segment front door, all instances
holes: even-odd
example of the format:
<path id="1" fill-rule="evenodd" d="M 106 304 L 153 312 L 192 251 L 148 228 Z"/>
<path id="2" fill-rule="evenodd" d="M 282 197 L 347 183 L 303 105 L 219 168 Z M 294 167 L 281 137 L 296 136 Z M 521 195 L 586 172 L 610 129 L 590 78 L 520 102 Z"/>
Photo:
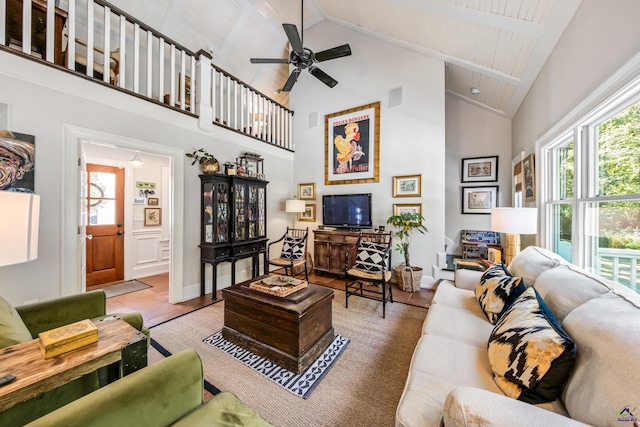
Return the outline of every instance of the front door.
<path id="1" fill-rule="evenodd" d="M 123 205 L 124 191 L 124 169 L 116 167 L 87 164 L 87 206 L 88 218 L 86 230 L 86 282 L 87 288 L 101 284 L 124 279 L 124 209 Z"/>

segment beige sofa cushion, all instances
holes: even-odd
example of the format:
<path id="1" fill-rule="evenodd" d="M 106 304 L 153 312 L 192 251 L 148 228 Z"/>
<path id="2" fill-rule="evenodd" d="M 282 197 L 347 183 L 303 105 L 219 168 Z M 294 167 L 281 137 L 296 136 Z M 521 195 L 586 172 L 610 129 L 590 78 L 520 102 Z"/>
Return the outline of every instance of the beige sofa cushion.
<path id="1" fill-rule="evenodd" d="M 578 348 L 574 369 L 562 395 L 566 408 L 572 418 L 595 425 L 604 426 L 632 425 L 630 422 L 619 422 L 619 412 L 629 405 L 631 410 L 640 406 L 640 358 L 637 353 L 640 346 L 640 296 L 629 298 L 613 293 L 608 293 L 583 304 L 571 312 L 565 319 L 563 326 L 577 344 Z"/>
<path id="2" fill-rule="evenodd" d="M 482 318 L 486 319 L 482 310 L 472 290 L 463 289 L 459 288 L 449 281 L 442 281 L 438 286 L 437 291 L 432 301 L 433 306 L 440 304 L 459 308 L 470 311 L 478 315 Z"/>
<path id="3" fill-rule="evenodd" d="M 493 327 L 483 315 L 470 311 L 441 304 L 435 304 L 430 307 L 427 315 L 428 319 L 423 326 L 423 334 L 430 334 L 440 336 L 485 349 Z"/>
<path id="4" fill-rule="evenodd" d="M 532 286 L 539 275 L 547 270 L 562 264 L 566 264 L 566 261 L 558 255 L 548 250 L 534 246 L 529 246 L 519 253 L 508 266 L 509 273 L 513 276 L 523 277 L 526 286 Z"/>

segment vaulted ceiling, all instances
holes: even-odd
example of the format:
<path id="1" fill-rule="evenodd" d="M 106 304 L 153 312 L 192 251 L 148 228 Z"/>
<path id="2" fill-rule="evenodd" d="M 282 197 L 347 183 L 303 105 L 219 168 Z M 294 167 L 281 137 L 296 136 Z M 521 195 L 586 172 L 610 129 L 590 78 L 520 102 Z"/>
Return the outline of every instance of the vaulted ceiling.
<path id="1" fill-rule="evenodd" d="M 288 58 L 289 44 L 281 23 L 292 23 L 299 27 L 302 17 L 305 30 L 323 20 L 347 27 L 373 37 L 443 60 L 446 65 L 446 89 L 448 93 L 509 118 L 513 117 L 582 0 L 305 0 L 303 15 L 300 0 L 110 0 L 111 3 L 193 51 L 204 49 L 213 52 L 213 63 L 283 104 L 288 104 L 288 92 L 279 92 L 290 73 L 289 65 L 249 64 L 250 57 Z M 473 95 L 470 88 L 477 88 L 480 92 Z"/>

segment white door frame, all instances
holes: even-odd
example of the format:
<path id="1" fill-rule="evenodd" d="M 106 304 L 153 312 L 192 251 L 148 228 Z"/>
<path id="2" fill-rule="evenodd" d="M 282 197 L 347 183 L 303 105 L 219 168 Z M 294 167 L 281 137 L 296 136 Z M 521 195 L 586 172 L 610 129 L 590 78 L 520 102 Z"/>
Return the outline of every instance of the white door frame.
<path id="1" fill-rule="evenodd" d="M 171 206 L 170 242 L 169 303 L 183 302 L 183 209 L 184 167 L 184 150 L 154 143 L 75 126 L 63 125 L 62 174 L 62 193 L 61 256 L 61 295 L 69 295 L 83 292 L 82 285 L 82 234 L 80 224 L 80 203 L 79 199 L 80 185 L 78 178 L 80 147 L 82 140 L 98 141 L 118 147 L 149 152 L 169 157 L 171 166 L 170 193 Z"/>

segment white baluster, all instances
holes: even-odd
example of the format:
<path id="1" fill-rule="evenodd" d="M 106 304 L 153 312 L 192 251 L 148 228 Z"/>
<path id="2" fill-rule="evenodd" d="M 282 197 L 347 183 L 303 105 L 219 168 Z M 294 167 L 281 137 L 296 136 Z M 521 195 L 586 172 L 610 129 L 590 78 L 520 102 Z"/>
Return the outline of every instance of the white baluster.
<path id="1" fill-rule="evenodd" d="M 180 108 L 185 111 L 186 99 L 186 88 L 185 90 L 186 82 L 187 77 L 185 73 L 186 69 L 186 56 L 185 58 L 186 53 L 181 48 L 180 53 L 180 78 L 179 84 L 180 96 L 179 94 L 180 100 Z"/>
<path id="2" fill-rule="evenodd" d="M 146 96 L 152 99 L 153 95 L 153 42 L 154 38 L 152 32 L 147 30 L 147 60 L 146 58 L 147 70 L 146 79 L 147 81 Z"/>
<path id="3" fill-rule="evenodd" d="M 140 27 L 138 23 L 134 23 L 134 27 L 133 64 L 133 79 L 134 77 L 133 86 L 133 91 L 137 94 L 141 93 L 139 88 L 140 82 Z"/>
<path id="4" fill-rule="evenodd" d="M 0 18 L 0 45 L 6 45 L 6 19 L 2 18 L 1 20 Z M 6 4 L 6 0 L 0 0 L 0 17 L 6 17 L 7 11 Z"/>
<path id="5" fill-rule="evenodd" d="M 45 59 L 49 62 L 54 63 L 54 49 L 56 40 L 55 39 L 55 0 L 47 0 L 46 19 L 46 50 Z M 0 14 L 1 17 L 5 15 Z"/>
<path id="6" fill-rule="evenodd" d="M 26 54 L 31 54 L 31 36 L 32 30 L 31 26 L 32 20 L 32 0 L 23 0 L 23 18 L 22 27 L 23 31 L 22 38 L 22 52 Z"/>
<path id="7" fill-rule="evenodd" d="M 75 0 L 69 0 L 69 7 L 67 21 L 68 42 L 67 43 L 67 65 L 68 69 L 75 70 L 75 54 L 76 44 L 75 40 L 76 28 L 75 24 L 76 8 L 76 4 Z"/>
<path id="8" fill-rule="evenodd" d="M 120 66 L 119 85 L 122 89 L 126 87 L 126 52 L 126 16 L 120 16 Z"/>
<path id="9" fill-rule="evenodd" d="M 158 101 L 164 102 L 164 84 L 165 66 L 164 62 L 165 62 L 164 58 L 165 48 L 165 42 L 163 38 L 159 38 L 159 68 L 158 75 L 159 75 L 158 79 L 159 83 L 158 88 Z"/>
<path id="10" fill-rule="evenodd" d="M 86 75 L 93 78 L 94 62 L 94 26 L 95 22 L 94 17 L 94 7 L 93 0 L 87 0 L 87 30 L 86 63 Z"/>
<path id="11" fill-rule="evenodd" d="M 104 29 L 103 33 L 104 41 L 104 49 L 103 58 L 104 66 L 103 81 L 107 83 L 111 83 L 111 16 L 111 12 L 110 7 L 106 6 L 104 8 Z"/>

